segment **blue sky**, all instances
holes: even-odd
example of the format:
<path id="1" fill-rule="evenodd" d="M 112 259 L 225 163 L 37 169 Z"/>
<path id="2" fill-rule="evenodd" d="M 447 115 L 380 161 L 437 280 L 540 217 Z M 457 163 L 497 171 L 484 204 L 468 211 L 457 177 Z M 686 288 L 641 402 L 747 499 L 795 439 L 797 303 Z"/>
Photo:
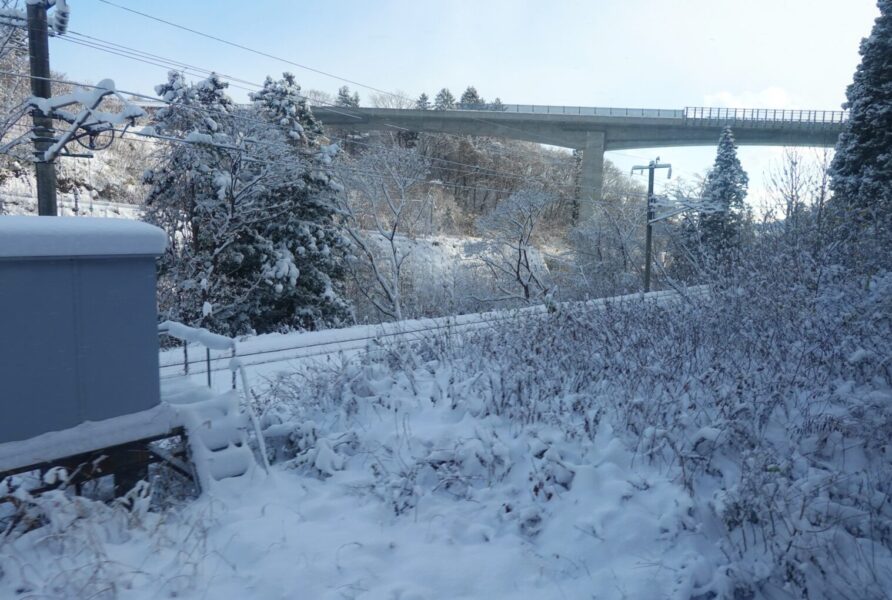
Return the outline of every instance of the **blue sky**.
<path id="1" fill-rule="evenodd" d="M 379 89 L 404 92 L 413 97 L 424 91 L 431 95 L 446 85 L 457 95 L 470 83 L 486 98 L 498 96 L 507 103 L 674 108 L 696 105 L 783 108 L 838 109 L 858 60 L 858 41 L 868 34 L 878 11 L 873 0 L 554 0 L 549 3 L 527 0 L 360 1 L 356 0 L 112 0 L 117 3 Z M 305 88 L 333 92 L 345 82 L 214 42 L 93 0 L 71 0 L 71 30 L 254 82 L 289 69 Z M 51 66 L 74 80 L 92 82 L 111 77 L 124 90 L 147 93 L 165 78 L 165 69 L 60 40 L 51 41 Z M 674 166 L 674 172 L 686 177 L 705 171 L 712 164 L 713 148 L 670 148 L 611 153 L 607 156 L 625 169 L 659 155 Z M 780 149 L 741 148 L 741 158 L 751 177 L 753 199 L 762 194 L 762 174 L 779 155 Z M 363 99 L 375 92 L 353 85 Z M 241 100 L 246 92 L 233 88 L 232 95 Z"/>

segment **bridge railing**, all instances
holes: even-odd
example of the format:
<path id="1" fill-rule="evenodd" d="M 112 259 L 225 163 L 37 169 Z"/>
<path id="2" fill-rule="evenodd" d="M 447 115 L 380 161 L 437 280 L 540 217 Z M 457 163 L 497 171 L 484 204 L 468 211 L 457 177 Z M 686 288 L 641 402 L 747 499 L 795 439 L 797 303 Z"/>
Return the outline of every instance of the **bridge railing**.
<path id="1" fill-rule="evenodd" d="M 570 115 L 614 117 L 634 117 L 682 119 L 685 111 L 673 109 L 650 109 L 630 108 L 547 105 L 495 104 L 468 104 L 460 103 L 456 105 L 456 110 L 467 110 L 497 112 Z"/>
<path id="2" fill-rule="evenodd" d="M 683 112 L 685 121 L 695 124 L 718 124 L 722 123 L 751 124 L 773 123 L 786 124 L 792 123 L 807 125 L 837 125 L 846 121 L 848 117 L 848 111 L 794 110 L 770 109 L 748 109 L 704 107 L 686 107 Z"/>
<path id="3" fill-rule="evenodd" d="M 579 115 L 584 116 L 653 118 L 682 119 L 692 124 L 706 124 L 711 125 L 727 123 L 758 125 L 766 123 L 816 125 L 837 125 L 847 121 L 848 111 L 757 109 L 702 107 L 687 107 L 682 110 L 670 109 L 658 109 L 545 105 L 497 104 L 476 104 L 458 103 L 455 110 L 541 114 Z"/>

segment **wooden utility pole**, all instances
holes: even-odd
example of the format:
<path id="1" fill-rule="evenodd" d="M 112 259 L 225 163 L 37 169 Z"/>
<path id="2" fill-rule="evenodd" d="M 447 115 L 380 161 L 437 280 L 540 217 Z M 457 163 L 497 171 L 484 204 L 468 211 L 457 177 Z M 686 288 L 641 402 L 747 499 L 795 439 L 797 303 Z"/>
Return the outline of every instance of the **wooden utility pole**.
<path id="1" fill-rule="evenodd" d="M 650 292 L 652 255 L 652 223 L 655 215 L 653 206 L 654 200 L 654 192 L 655 170 L 661 168 L 669 168 L 668 177 L 671 177 L 671 164 L 665 163 L 659 163 L 659 156 L 656 160 L 652 161 L 646 166 L 634 166 L 631 172 L 648 170 L 648 176 L 647 207 L 646 228 L 645 253 L 644 293 Z"/>
<path id="2" fill-rule="evenodd" d="M 52 94 L 51 87 L 51 75 L 49 61 L 47 7 L 45 1 L 27 3 L 27 21 L 32 95 L 41 98 L 50 98 Z M 54 143 L 53 120 L 35 108 L 32 113 L 34 128 L 34 143 L 36 159 L 35 165 L 38 201 L 38 214 L 42 216 L 57 216 L 56 175 L 54 162 L 45 160 L 44 152 Z"/>

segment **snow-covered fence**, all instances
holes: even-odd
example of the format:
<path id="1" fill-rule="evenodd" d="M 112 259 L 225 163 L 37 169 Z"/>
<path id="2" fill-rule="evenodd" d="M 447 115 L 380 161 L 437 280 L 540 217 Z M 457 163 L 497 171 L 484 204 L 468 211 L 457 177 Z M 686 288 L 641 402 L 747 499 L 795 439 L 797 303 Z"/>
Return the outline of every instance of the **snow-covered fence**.
<path id="1" fill-rule="evenodd" d="M 320 331 L 282 335 L 275 334 L 250 338 L 239 342 L 238 361 L 244 366 L 253 367 L 304 359 L 318 358 L 341 353 L 364 352 L 375 344 L 391 344 L 416 340 L 435 334 L 448 332 L 457 336 L 519 318 L 537 318 L 563 306 L 577 305 L 600 309 L 612 304 L 646 301 L 658 303 L 686 297 L 701 297 L 708 293 L 708 286 L 697 286 L 678 291 L 666 290 L 590 300 L 585 302 L 561 303 L 549 306 L 545 305 L 437 318 L 417 319 Z M 228 363 L 233 358 L 225 349 L 216 356 L 207 348 L 203 365 L 189 362 L 184 345 L 185 361 L 174 360 L 172 352 L 161 356 L 161 380 L 199 373 L 229 370 Z M 208 385 L 212 380 L 208 374 Z"/>
<path id="2" fill-rule="evenodd" d="M 167 320 L 158 325 L 158 331 L 160 335 L 167 335 L 183 342 L 184 356 L 184 370 L 187 375 L 189 369 L 188 352 L 188 347 L 190 343 L 204 346 L 205 352 L 207 382 L 208 388 L 212 388 L 211 350 L 232 353 L 227 367 L 231 374 L 231 387 L 234 395 L 237 386 L 237 380 L 241 378 L 243 403 L 241 409 L 248 418 L 257 440 L 262 464 L 267 471 L 269 467 L 268 460 L 263 438 L 256 415 L 251 404 L 251 391 L 246 371 L 241 361 L 236 357 L 237 347 L 235 339 L 213 333 L 204 328 L 194 328 L 181 323 Z M 225 402 L 225 396 L 221 396 L 221 402 Z"/>
<path id="3" fill-rule="evenodd" d="M 167 335 L 182 342 L 184 359 L 183 364 L 184 375 L 189 375 L 190 364 L 189 359 L 189 343 L 198 344 L 204 348 L 207 379 L 207 386 L 212 388 L 211 350 L 231 352 L 232 389 L 236 389 L 236 373 L 238 369 L 234 367 L 236 355 L 236 341 L 228 337 L 213 333 L 204 328 L 195 328 L 176 322 L 167 320 L 158 325 L 159 335 Z"/>

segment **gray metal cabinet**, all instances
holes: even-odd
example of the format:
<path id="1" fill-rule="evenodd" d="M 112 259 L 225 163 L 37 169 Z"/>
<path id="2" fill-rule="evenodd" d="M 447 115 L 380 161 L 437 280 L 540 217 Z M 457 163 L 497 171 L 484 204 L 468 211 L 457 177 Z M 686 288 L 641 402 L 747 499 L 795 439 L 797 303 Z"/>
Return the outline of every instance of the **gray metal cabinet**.
<path id="1" fill-rule="evenodd" d="M 39 434 L 68 428 L 86 421 L 97 421 L 148 409 L 159 403 L 158 344 L 155 290 L 155 259 L 164 249 L 167 235 L 155 227 L 135 221 L 65 217 L 0 217 L 0 443 L 30 438 Z"/>

